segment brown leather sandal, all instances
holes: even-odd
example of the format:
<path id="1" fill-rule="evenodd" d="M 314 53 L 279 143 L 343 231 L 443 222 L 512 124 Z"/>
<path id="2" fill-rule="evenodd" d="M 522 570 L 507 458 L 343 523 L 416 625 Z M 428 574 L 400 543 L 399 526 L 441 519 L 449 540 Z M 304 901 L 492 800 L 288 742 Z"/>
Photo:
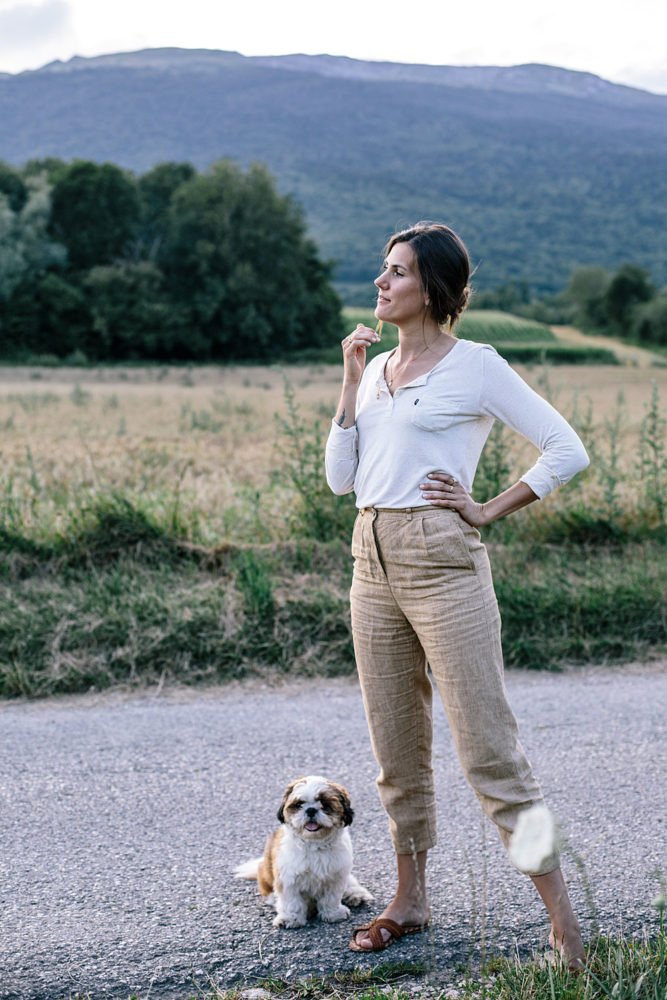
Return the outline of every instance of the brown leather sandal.
<path id="1" fill-rule="evenodd" d="M 363 953 L 370 953 L 383 950 L 404 936 L 419 933 L 426 929 L 428 925 L 428 920 L 422 924 L 416 925 L 400 925 L 391 919 L 379 916 L 367 924 L 355 928 L 349 946 L 352 951 Z M 360 946 L 356 939 L 359 932 L 367 932 L 372 946 L 368 948 Z M 381 932 L 384 928 L 390 935 L 389 939 L 384 939 Z"/>

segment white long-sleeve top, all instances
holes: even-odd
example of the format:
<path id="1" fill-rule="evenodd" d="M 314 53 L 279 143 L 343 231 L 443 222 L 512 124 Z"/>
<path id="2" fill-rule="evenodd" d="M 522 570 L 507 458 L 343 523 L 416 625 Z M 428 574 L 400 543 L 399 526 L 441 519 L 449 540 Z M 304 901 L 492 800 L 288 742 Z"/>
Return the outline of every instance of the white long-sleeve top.
<path id="1" fill-rule="evenodd" d="M 459 339 L 447 355 L 430 371 L 390 394 L 383 373 L 390 351 L 378 355 L 367 364 L 358 390 L 355 426 L 343 429 L 333 421 L 326 448 L 326 473 L 329 486 L 336 495 L 355 491 L 357 507 L 405 508 L 427 505 L 418 486 L 431 471 L 442 471 L 454 476 L 470 493 L 479 458 L 495 418 L 530 440 L 541 453 L 535 464 L 520 478 L 542 499 L 590 463 L 581 440 L 564 418 L 523 380 L 491 346 Z"/>

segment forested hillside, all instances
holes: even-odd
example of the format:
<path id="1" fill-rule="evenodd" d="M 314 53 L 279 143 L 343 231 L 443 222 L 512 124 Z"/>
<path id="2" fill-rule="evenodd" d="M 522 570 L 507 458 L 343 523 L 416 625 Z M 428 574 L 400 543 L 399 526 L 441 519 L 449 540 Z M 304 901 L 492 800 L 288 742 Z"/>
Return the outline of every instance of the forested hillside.
<path id="1" fill-rule="evenodd" d="M 475 284 L 482 289 L 525 280 L 533 296 L 563 288 L 575 266 L 596 264 L 612 269 L 631 261 L 647 269 L 658 286 L 667 280 L 667 98 L 609 84 L 593 76 L 544 67 L 488 68 L 406 67 L 323 57 L 246 58 L 234 53 L 157 50 L 53 64 L 39 71 L 0 77 L 0 158 L 17 165 L 36 157 L 82 158 L 112 162 L 144 172 L 160 161 L 190 162 L 200 169 L 225 156 L 245 167 L 253 160 L 265 161 L 283 193 L 291 192 L 305 207 L 309 228 L 324 255 L 338 259 L 337 279 L 348 301 L 367 302 L 381 240 L 393 229 L 421 217 L 443 218 L 463 234 L 478 265 Z"/>

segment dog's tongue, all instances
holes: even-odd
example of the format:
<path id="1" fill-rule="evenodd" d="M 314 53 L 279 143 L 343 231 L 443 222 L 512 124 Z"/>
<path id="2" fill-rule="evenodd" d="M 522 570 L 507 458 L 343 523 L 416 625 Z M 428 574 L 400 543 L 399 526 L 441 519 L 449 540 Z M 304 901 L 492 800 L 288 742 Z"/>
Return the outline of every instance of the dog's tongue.
<path id="1" fill-rule="evenodd" d="M 311 832 L 317 831 L 319 828 L 319 824 L 316 823 L 312 821 L 309 821 L 309 822 L 305 824 L 305 829 Z"/>

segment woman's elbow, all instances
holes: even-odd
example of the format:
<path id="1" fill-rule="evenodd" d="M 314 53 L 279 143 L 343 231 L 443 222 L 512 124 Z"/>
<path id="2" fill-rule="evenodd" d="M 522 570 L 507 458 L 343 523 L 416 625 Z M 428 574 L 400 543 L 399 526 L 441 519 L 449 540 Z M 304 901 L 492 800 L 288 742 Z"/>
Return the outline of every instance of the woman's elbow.
<path id="1" fill-rule="evenodd" d="M 590 464 L 590 458 L 583 444 L 580 441 L 580 446 L 577 450 L 577 453 L 575 459 L 577 467 L 576 470 L 577 473 L 584 471 Z"/>
<path id="2" fill-rule="evenodd" d="M 353 491 L 356 472 L 356 462 L 352 462 L 348 460 L 336 460 L 335 457 L 327 454 L 325 457 L 324 469 L 327 483 L 331 491 L 336 495 L 344 495 Z"/>
<path id="3" fill-rule="evenodd" d="M 571 450 L 568 456 L 563 469 L 564 475 L 560 475 L 560 485 L 563 485 L 582 472 L 590 465 L 590 459 L 585 449 L 582 444 L 581 447 Z"/>
<path id="4" fill-rule="evenodd" d="M 339 496 L 347 495 L 353 491 L 353 481 L 349 482 L 333 481 L 327 477 L 327 484 L 334 495 Z"/>

